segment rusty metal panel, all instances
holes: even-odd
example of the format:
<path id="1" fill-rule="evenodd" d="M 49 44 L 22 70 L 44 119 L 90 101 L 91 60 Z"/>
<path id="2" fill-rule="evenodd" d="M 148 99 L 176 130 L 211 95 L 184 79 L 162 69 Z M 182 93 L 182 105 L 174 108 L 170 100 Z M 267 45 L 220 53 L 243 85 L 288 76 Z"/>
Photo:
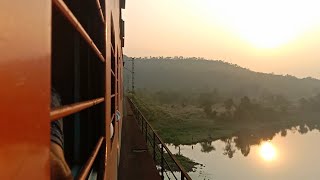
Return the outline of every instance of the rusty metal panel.
<path id="1" fill-rule="evenodd" d="M 0 92 L 0 179 L 49 179 L 50 175 L 49 168 L 49 155 L 50 147 L 49 133 L 50 91 L 50 68 L 51 46 L 51 1 L 36 0 L 22 1 L 0 0 L 0 81 L 1 85 Z"/>
<path id="2" fill-rule="evenodd" d="M 121 15 L 120 6 L 120 0 L 110 0 L 105 6 L 106 12 L 105 16 L 106 24 L 106 98 L 105 96 L 106 102 L 106 133 L 107 153 L 106 170 L 105 175 L 105 179 L 110 179 L 112 180 L 117 178 L 117 174 L 119 154 L 119 149 L 120 145 L 119 142 L 119 138 L 121 135 L 119 129 L 119 123 L 116 122 L 114 128 L 116 131 L 114 134 L 113 141 L 110 140 L 110 130 L 109 125 L 110 127 L 112 113 L 111 110 L 112 100 L 111 102 L 112 94 L 111 90 L 112 84 L 112 80 L 115 75 L 116 79 L 113 82 L 115 86 L 115 93 L 116 97 L 112 97 L 116 99 L 114 108 L 118 110 L 117 105 L 121 105 L 118 100 L 117 87 L 116 85 L 118 76 L 119 66 L 117 66 L 117 57 L 118 59 L 117 53 L 121 47 L 120 32 L 120 19 Z M 112 64 L 116 68 L 112 73 Z"/>
<path id="3" fill-rule="evenodd" d="M 111 114 L 111 82 L 112 78 L 111 67 L 111 53 L 112 51 L 110 45 L 111 34 L 109 29 L 111 26 L 111 16 L 110 18 L 111 13 L 110 4 L 108 3 L 107 2 L 105 6 L 106 10 L 106 51 L 105 72 L 105 84 L 106 88 L 105 95 L 105 111 L 106 117 L 105 115 L 106 132 L 106 136 L 105 134 L 106 140 L 106 145 L 105 166 L 105 172 L 104 179 L 110 179 L 111 169 L 111 163 L 109 163 L 111 160 L 111 138 L 110 134 Z"/>

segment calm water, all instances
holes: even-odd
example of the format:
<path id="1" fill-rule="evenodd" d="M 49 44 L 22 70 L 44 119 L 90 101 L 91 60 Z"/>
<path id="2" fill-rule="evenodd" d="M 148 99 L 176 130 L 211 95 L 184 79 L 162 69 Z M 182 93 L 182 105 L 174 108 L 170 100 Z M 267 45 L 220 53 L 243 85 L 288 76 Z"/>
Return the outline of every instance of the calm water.
<path id="1" fill-rule="evenodd" d="M 257 180 L 320 180 L 320 133 L 317 129 L 301 133 L 297 129 L 293 130 L 286 130 L 286 132 L 280 132 L 275 135 L 272 140 L 264 141 L 255 145 L 246 145 L 235 138 L 224 140 L 219 140 L 209 143 L 199 143 L 193 146 L 185 145 L 180 145 L 180 153 L 185 156 L 195 161 L 204 165 L 205 166 L 198 166 L 195 172 L 190 172 L 189 174 L 192 179 L 199 180 L 209 179 L 222 180 L 249 180 L 247 179 Z M 179 153 L 179 148 L 169 145 L 169 148 L 174 154 Z"/>

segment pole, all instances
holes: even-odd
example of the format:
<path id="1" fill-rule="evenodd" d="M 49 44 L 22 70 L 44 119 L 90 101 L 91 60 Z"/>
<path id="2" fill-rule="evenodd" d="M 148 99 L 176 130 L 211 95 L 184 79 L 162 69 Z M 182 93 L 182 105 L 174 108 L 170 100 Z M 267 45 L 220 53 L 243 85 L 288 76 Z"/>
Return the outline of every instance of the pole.
<path id="1" fill-rule="evenodd" d="M 135 90 L 134 79 L 135 81 L 134 76 L 134 58 L 132 58 L 132 93 L 134 94 Z"/>
<path id="2" fill-rule="evenodd" d="M 164 167 L 164 153 L 163 144 L 161 144 L 161 176 L 162 180 L 164 179 L 164 170 L 165 172 Z"/>

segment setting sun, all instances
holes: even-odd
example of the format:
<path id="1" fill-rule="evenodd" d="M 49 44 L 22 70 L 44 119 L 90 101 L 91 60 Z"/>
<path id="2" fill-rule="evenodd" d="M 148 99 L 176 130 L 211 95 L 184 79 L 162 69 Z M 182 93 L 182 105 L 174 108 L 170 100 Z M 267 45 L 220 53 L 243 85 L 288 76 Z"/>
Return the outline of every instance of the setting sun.
<path id="1" fill-rule="evenodd" d="M 270 142 L 266 142 L 262 143 L 262 144 L 260 148 L 260 154 L 263 159 L 267 161 L 270 161 L 275 159 L 276 155 L 276 150 L 272 143 Z"/>
<path id="2" fill-rule="evenodd" d="M 229 0 L 217 2 L 209 0 L 206 0 L 207 6 L 205 6 L 206 14 L 209 19 L 217 20 L 235 34 L 252 45 L 257 48 L 276 48 L 288 43 L 304 33 L 309 29 L 319 24 L 320 11 L 316 10 L 319 6 L 319 2 L 312 0 L 300 1 L 302 0 L 294 1 L 284 0 L 280 1 L 276 0 L 263 1 L 249 0 L 244 0 L 240 1 L 234 0 Z"/>

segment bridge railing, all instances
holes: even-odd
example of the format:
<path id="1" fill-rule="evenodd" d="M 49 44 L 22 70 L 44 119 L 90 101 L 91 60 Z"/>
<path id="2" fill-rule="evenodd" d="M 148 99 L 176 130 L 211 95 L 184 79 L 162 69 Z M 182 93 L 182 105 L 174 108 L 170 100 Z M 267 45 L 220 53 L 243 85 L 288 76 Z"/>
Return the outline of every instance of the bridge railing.
<path id="1" fill-rule="evenodd" d="M 163 180 L 164 179 L 174 179 L 179 180 L 177 179 L 186 180 L 191 180 L 190 176 L 187 173 L 183 167 L 176 158 L 170 151 L 166 145 L 162 140 L 142 113 L 134 102 L 129 98 L 127 98 L 133 112 L 134 118 L 137 120 L 144 137 L 147 144 L 148 149 L 151 154 L 159 172 Z"/>

